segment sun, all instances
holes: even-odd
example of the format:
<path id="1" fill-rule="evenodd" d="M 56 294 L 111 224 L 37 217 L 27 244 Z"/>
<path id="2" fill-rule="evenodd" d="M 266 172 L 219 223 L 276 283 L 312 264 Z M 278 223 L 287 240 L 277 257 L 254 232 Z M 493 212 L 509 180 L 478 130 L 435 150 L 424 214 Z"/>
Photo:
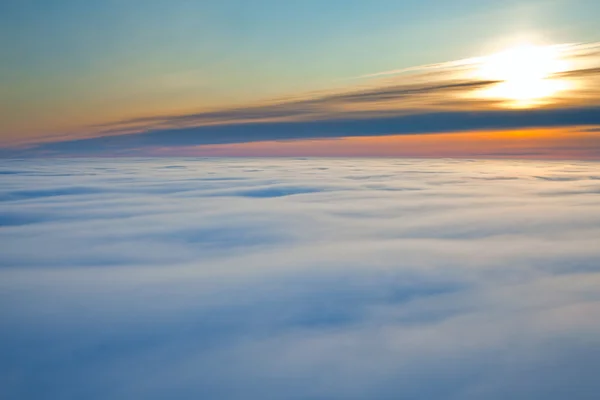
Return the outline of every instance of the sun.
<path id="1" fill-rule="evenodd" d="M 489 80 L 499 82 L 491 87 L 481 91 L 480 95 L 486 98 L 505 100 L 506 104 L 512 107 L 531 107 L 549 102 L 553 96 L 569 88 L 569 83 L 565 80 L 557 78 L 557 74 L 568 70 L 569 66 L 567 61 L 561 57 L 561 46 L 540 46 L 525 44 L 485 57 L 481 58 L 476 74 L 479 79 Z"/>

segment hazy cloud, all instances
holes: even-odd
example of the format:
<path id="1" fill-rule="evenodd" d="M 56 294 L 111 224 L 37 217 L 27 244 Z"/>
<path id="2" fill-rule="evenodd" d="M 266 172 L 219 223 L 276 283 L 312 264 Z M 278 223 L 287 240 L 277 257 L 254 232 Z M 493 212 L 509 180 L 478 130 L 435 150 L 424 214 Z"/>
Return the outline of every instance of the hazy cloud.
<path id="1" fill-rule="evenodd" d="M 596 374 L 600 365 L 600 328 L 594 317 L 600 312 L 599 266 L 600 188 L 597 163 L 512 161 L 241 159 L 235 160 L 139 159 L 108 161 L 2 161 L 0 260 L 0 396 L 11 399 L 346 399 L 596 399 L 600 390 Z"/>

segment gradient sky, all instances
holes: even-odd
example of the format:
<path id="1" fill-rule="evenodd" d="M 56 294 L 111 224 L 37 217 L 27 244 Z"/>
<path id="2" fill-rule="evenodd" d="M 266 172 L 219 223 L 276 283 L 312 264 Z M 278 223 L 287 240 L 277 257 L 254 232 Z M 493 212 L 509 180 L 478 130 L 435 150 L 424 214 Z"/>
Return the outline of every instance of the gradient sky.
<path id="1" fill-rule="evenodd" d="M 154 143 L 152 152 L 132 145 L 131 135 L 109 149 L 101 148 L 103 155 L 160 153 L 160 148 L 172 148 L 173 127 L 189 129 L 198 126 L 240 124 L 272 121 L 274 106 L 278 107 L 276 119 L 327 120 L 348 119 L 329 106 L 333 97 L 365 92 L 364 80 L 355 78 L 380 72 L 453 61 L 491 53 L 526 41 L 544 45 L 572 42 L 573 50 L 599 40 L 600 1 L 588 0 L 497 1 L 493 0 L 343 0 L 290 2 L 277 0 L 238 1 L 138 0 L 77 1 L 73 0 L 14 0 L 0 3 L 0 36 L 3 62 L 0 66 L 0 145 L 6 148 L 2 154 L 16 154 L 12 146 L 28 144 L 31 154 L 88 154 L 90 149 L 78 146 L 83 138 L 129 134 L 143 135 L 166 129 L 164 143 Z M 395 97 L 394 107 L 384 106 L 379 96 L 377 107 L 358 101 L 352 110 L 346 101 L 343 111 L 361 113 L 361 118 L 379 118 L 383 109 L 388 117 L 437 110 L 439 104 L 407 101 L 406 86 L 415 84 L 431 98 L 462 98 L 462 92 L 440 93 L 439 84 L 456 83 L 449 64 L 444 64 L 445 77 L 427 75 L 427 69 L 419 69 L 419 81 L 410 76 L 401 83 L 403 94 Z M 555 108 L 586 107 L 588 114 L 597 113 L 598 95 L 586 85 L 586 96 L 556 100 Z M 219 141 L 198 140 L 177 145 L 168 154 L 189 153 L 189 146 L 261 141 L 250 134 L 246 140 L 243 132 Z M 525 124 L 523 128 L 600 125 L 600 121 L 585 119 L 556 124 L 548 123 Z M 496 105 L 477 101 L 457 105 L 451 111 L 496 110 Z M 383 87 L 397 87 L 398 81 L 369 81 L 367 89 L 381 95 Z M 579 68 L 591 83 L 598 82 L 598 74 L 588 72 L 600 64 L 589 63 Z M 463 82 L 459 84 L 482 86 L 485 82 Z M 377 135 L 377 131 L 364 130 L 365 136 Z M 309 98 L 312 113 L 305 113 Z M 268 136 L 264 140 L 288 138 Z M 315 134 L 306 133 L 306 138 L 314 139 Z M 202 130 L 190 134 L 204 136 Z"/>

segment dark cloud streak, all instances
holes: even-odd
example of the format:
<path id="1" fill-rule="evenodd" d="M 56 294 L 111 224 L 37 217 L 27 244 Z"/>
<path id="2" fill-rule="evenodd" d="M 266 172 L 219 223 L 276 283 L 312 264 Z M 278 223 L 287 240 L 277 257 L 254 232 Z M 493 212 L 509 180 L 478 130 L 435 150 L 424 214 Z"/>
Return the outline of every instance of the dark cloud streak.
<path id="1" fill-rule="evenodd" d="M 169 147 L 244 143 L 277 140 L 329 138 L 365 136 L 400 135 L 530 128 L 581 126 L 600 126 L 600 107 L 589 108 L 481 111 L 477 112 L 442 112 L 397 116 L 382 116 L 370 118 L 350 118 L 330 120 L 270 122 L 204 126 L 176 129 L 163 129 L 139 133 L 41 144 L 22 153 L 35 152 L 66 154 L 92 154 L 119 151 L 133 151 L 153 147 Z"/>

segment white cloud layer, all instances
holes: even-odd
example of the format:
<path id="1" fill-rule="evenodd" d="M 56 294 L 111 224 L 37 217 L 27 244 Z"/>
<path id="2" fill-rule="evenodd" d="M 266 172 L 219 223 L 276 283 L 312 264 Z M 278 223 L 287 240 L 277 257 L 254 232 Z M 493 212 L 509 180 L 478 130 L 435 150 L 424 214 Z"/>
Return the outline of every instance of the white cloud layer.
<path id="1" fill-rule="evenodd" d="M 2 161 L 0 165 L 0 355 L 0 399 L 176 399 L 409 399 L 422 400 L 485 399 L 597 399 L 600 395 L 600 323 L 600 164 L 579 162 L 323 159 L 141 160 Z"/>

